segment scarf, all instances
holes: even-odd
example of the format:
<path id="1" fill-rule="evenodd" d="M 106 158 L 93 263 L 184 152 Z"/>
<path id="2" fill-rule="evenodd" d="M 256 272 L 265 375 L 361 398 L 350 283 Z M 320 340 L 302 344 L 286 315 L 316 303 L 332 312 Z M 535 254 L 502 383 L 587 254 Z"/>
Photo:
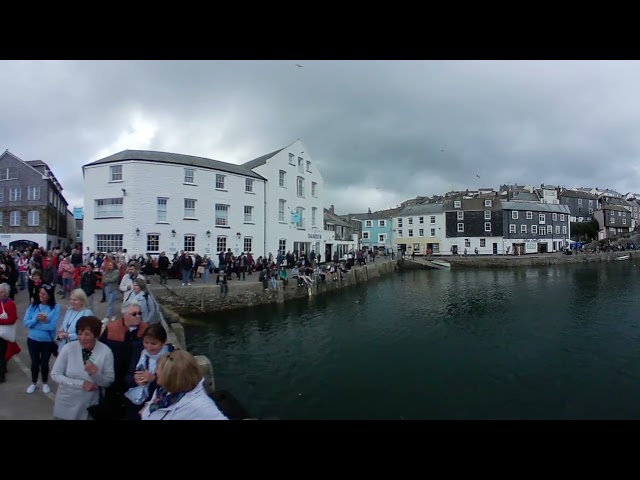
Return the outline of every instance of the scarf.
<path id="1" fill-rule="evenodd" d="M 170 351 L 169 344 L 164 344 L 160 351 L 154 355 L 149 355 L 146 350 L 142 351 L 140 359 L 138 363 L 137 370 L 142 371 L 148 371 L 153 374 L 155 373 L 157 361 L 161 356 Z"/>
<path id="2" fill-rule="evenodd" d="M 92 350 L 82 349 L 83 360 L 83 364 L 87 362 L 91 357 L 92 353 Z"/>
<path id="3" fill-rule="evenodd" d="M 156 409 L 167 408 L 177 403 L 186 395 L 187 391 L 176 392 L 172 393 L 167 392 L 163 387 L 159 387 L 156 393 L 156 397 L 154 401 L 149 404 L 149 412 L 153 413 Z"/>

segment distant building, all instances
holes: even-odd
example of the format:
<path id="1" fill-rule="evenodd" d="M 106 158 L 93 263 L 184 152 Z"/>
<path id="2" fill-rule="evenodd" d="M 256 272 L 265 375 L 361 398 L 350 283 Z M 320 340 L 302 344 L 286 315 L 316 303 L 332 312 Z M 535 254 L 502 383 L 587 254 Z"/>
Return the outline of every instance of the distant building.
<path id="1" fill-rule="evenodd" d="M 598 197 L 588 192 L 578 190 L 568 189 L 562 192 L 559 196 L 560 204 L 568 207 L 570 211 L 570 222 L 583 222 L 592 220 L 594 211 L 598 208 Z"/>
<path id="2" fill-rule="evenodd" d="M 554 252 L 569 245 L 570 233 L 570 209 L 566 205 L 535 202 L 501 202 L 504 213 L 504 241 L 505 253 L 525 254 L 532 253 L 545 253 Z"/>
<path id="3" fill-rule="evenodd" d="M 594 212 L 594 217 L 598 222 L 599 226 L 598 239 L 605 239 L 617 235 L 627 233 L 631 230 L 632 213 L 620 205 L 614 205 L 604 204 L 601 209 Z"/>
<path id="4" fill-rule="evenodd" d="M 67 229 L 67 202 L 62 193 L 62 187 L 47 164 L 40 160 L 24 161 L 7 150 L 0 157 L 0 243 L 4 246 L 21 248 L 30 245 L 36 248 L 41 246 L 49 250 L 59 245 L 63 248 L 74 241 L 69 239 Z"/>
<path id="5" fill-rule="evenodd" d="M 434 255 L 448 254 L 448 251 L 443 251 L 441 247 L 446 241 L 445 222 L 442 203 L 428 203 L 404 207 L 393 215 L 393 240 L 394 250 L 420 255 L 424 255 L 430 252 Z"/>

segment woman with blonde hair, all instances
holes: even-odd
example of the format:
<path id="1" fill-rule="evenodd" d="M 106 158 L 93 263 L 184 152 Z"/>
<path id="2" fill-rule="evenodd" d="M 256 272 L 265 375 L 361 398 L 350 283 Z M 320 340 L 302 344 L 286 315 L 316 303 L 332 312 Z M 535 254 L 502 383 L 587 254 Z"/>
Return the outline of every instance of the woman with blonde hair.
<path id="1" fill-rule="evenodd" d="M 59 348 L 61 348 L 68 343 L 78 340 L 78 336 L 76 330 L 76 325 L 79 319 L 84 316 L 93 316 L 93 312 L 87 307 L 88 303 L 88 298 L 85 292 L 80 288 L 71 291 L 69 299 L 70 305 L 66 312 L 57 334 L 57 340 L 59 340 Z"/>
<path id="2" fill-rule="evenodd" d="M 226 420 L 227 418 L 208 395 L 204 387 L 204 380 L 196 360 L 190 353 L 182 350 L 176 350 L 159 357 L 156 366 L 156 382 L 159 387 L 154 393 L 151 401 L 147 403 L 141 413 L 142 420 Z"/>
<path id="3" fill-rule="evenodd" d="M 154 300 L 150 298 L 146 280 L 143 278 L 138 277 L 133 281 L 132 290 L 129 292 L 124 294 L 125 301 L 136 300 L 139 304 L 142 315 L 142 319 L 146 324 L 157 323 L 157 321 L 153 321 L 156 310 Z"/>

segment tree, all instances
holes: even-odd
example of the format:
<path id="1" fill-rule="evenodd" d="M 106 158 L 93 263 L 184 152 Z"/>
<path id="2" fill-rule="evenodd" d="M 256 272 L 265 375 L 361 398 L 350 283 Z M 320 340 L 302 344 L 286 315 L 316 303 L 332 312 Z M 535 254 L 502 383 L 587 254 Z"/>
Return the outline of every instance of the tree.
<path id="1" fill-rule="evenodd" d="M 589 242 L 593 240 L 597 239 L 600 228 L 597 220 L 594 219 L 588 222 L 571 222 L 571 236 L 572 240 L 576 241 Z"/>

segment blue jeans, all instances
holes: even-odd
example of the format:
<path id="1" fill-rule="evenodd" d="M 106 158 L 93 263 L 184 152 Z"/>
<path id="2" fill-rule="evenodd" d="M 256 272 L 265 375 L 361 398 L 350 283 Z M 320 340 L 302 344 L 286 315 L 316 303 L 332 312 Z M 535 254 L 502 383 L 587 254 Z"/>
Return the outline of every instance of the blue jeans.
<path id="1" fill-rule="evenodd" d="M 105 293 L 108 304 L 107 307 L 106 317 L 111 318 L 113 315 L 114 304 L 117 297 L 118 290 L 119 289 L 115 288 L 111 290 L 105 289 Z"/>
<path id="2" fill-rule="evenodd" d="M 67 290 L 67 286 L 69 294 L 72 291 L 73 287 L 73 280 L 72 278 L 68 279 L 64 279 L 63 277 L 63 291 L 64 293 L 63 298 L 66 298 Z"/>
<path id="3" fill-rule="evenodd" d="M 185 284 L 190 283 L 191 271 L 192 270 L 187 270 L 183 269 L 182 272 L 182 283 Z"/>

